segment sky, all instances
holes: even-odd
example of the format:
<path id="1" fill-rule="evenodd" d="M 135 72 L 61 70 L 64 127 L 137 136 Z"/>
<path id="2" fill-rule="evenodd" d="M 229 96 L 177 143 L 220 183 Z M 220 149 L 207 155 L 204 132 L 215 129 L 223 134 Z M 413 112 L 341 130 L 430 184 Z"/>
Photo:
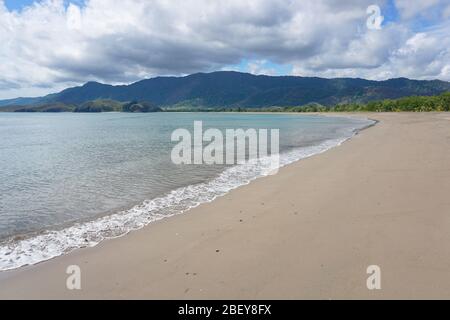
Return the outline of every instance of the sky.
<path id="1" fill-rule="evenodd" d="M 450 81 L 450 0 L 185 0 L 0 0 L 0 99 L 30 96 L 40 96 L 91 81 L 113 84 L 123 84 L 157 76 L 181 76 L 193 73 L 230 70 L 259 74 L 334 77 L 355 77 L 379 80 L 400 77 L 419 79 L 438 79 Z"/>

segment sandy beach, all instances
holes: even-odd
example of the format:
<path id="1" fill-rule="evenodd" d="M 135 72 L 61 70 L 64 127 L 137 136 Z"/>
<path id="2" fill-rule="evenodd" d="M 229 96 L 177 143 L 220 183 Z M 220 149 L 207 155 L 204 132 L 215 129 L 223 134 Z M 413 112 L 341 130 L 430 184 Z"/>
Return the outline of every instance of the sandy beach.
<path id="1" fill-rule="evenodd" d="M 436 113 L 418 114 L 398 113 L 392 114 L 358 114 L 353 116 L 373 118 L 381 122 L 362 132 L 341 146 L 284 168 L 277 175 L 259 179 L 210 203 L 202 205 L 184 214 L 155 223 L 121 238 L 106 241 L 93 248 L 83 249 L 38 265 L 0 273 L 0 298 L 51 299 L 112 299 L 116 298 L 135 299 L 358 299 L 431 298 L 450 299 L 450 114 Z M 66 287 L 66 267 L 77 264 L 82 270 L 82 290 L 69 291 Z M 371 264 L 380 266 L 382 274 L 382 290 L 369 291 L 366 285 L 367 269 Z"/>

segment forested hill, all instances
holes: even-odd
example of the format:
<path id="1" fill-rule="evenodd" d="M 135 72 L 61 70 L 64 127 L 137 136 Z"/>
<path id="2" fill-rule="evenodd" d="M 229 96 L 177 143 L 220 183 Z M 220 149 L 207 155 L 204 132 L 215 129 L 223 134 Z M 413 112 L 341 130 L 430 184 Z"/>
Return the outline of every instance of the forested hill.
<path id="1" fill-rule="evenodd" d="M 148 101 L 160 107 L 179 108 L 212 108 L 231 107 L 262 108 L 276 106 L 299 106 L 314 103 L 326 106 L 333 106 L 338 104 L 365 103 L 376 100 L 393 99 L 409 96 L 419 96 L 438 95 L 446 91 L 450 91 L 450 83 L 438 80 L 428 81 L 411 80 L 404 78 L 400 78 L 383 81 L 373 81 L 361 79 L 343 78 L 330 79 L 306 77 L 283 76 L 279 77 L 267 76 L 257 76 L 245 73 L 233 72 L 216 72 L 212 73 L 199 73 L 184 77 L 161 77 L 144 80 L 129 85 L 115 86 L 93 82 L 89 82 L 82 86 L 70 88 L 55 94 L 40 98 L 30 98 L 7 100 L 0 101 L 0 106 L 21 105 L 34 105 L 54 103 L 74 104 L 79 105 L 89 101 L 110 99 L 123 102 L 132 101 Z"/>

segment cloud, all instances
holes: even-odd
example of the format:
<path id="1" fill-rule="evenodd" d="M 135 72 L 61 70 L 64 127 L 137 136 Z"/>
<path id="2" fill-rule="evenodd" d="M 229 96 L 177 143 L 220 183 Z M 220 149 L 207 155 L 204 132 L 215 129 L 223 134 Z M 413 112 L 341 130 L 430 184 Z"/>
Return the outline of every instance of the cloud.
<path id="1" fill-rule="evenodd" d="M 391 59 L 392 68 L 398 72 L 401 70 L 405 76 L 415 77 L 424 79 L 433 78 L 438 78 L 450 80 L 448 72 L 450 68 L 450 22 L 443 26 L 429 31 L 415 34 L 410 37 L 401 48 L 394 52 Z"/>
<path id="2" fill-rule="evenodd" d="M 257 73 L 277 74 L 276 65 L 291 65 L 293 74 L 321 76 L 357 76 L 375 79 L 398 76 L 421 77 L 439 77 L 449 80 L 448 51 L 448 25 L 440 21 L 434 30 L 413 32 L 407 21 L 395 21 L 383 26 L 382 30 L 369 30 L 366 26 L 368 6 L 378 2 L 382 8 L 386 1 L 366 0 L 284 0 L 186 0 L 182 1 L 164 0 L 89 0 L 66 3 L 62 0 L 47 0 L 38 2 L 20 11 L 10 12 L 0 0 L 0 91 L 0 98 L 48 93 L 64 87 L 83 83 L 92 80 L 110 83 L 128 83 L 142 78 L 160 75 L 181 75 L 195 72 L 219 70 L 248 61 L 247 70 Z M 433 5 L 425 7 L 421 1 L 411 8 L 402 0 L 395 0 L 402 17 L 411 18 L 439 5 L 439 0 L 432 0 Z"/>
<path id="3" fill-rule="evenodd" d="M 397 77 L 401 76 L 418 79 L 437 79 L 450 80 L 450 24 L 446 24 L 437 28 L 418 33 L 411 33 L 404 29 L 393 28 L 384 30 L 385 33 L 379 33 L 380 36 L 392 36 L 393 43 L 376 44 L 378 37 L 372 42 L 373 47 L 367 46 L 365 50 L 362 47 L 355 51 L 354 48 L 348 49 L 343 57 L 343 61 L 346 62 L 348 56 L 354 54 L 359 54 L 374 62 L 373 66 L 367 65 L 366 68 L 361 64 L 361 68 L 355 68 L 351 65 L 345 66 L 341 69 L 333 68 L 328 68 L 315 70 L 310 68 L 302 69 L 293 69 L 297 74 L 320 75 L 330 77 L 340 76 L 357 77 L 362 77 L 372 79 L 383 79 Z M 369 57 L 375 57 L 379 59 L 372 59 Z M 360 43 L 365 41 L 367 40 L 361 40 Z M 401 40 L 396 43 L 395 40 Z"/>

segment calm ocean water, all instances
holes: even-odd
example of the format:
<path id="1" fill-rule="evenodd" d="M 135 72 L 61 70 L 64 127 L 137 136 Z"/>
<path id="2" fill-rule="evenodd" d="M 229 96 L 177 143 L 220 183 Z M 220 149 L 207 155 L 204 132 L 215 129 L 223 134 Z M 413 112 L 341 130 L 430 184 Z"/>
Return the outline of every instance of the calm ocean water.
<path id="1" fill-rule="evenodd" d="M 184 211 L 201 203 L 210 201 L 241 185 L 245 184 L 261 175 L 257 169 L 249 165 L 231 167 L 199 165 L 193 166 L 179 166 L 172 164 L 170 156 L 174 144 L 170 140 L 172 132 L 178 128 L 193 129 L 193 121 L 203 121 L 204 129 L 212 127 L 221 129 L 254 128 L 280 129 L 281 166 L 327 150 L 341 143 L 352 136 L 355 131 L 373 123 L 367 120 L 313 116 L 269 114 L 175 113 L 141 114 L 107 113 L 99 114 L 24 114 L 0 113 L 0 270 L 7 270 L 49 259 L 80 247 L 95 245 L 104 239 L 119 236 L 152 222 Z"/>

